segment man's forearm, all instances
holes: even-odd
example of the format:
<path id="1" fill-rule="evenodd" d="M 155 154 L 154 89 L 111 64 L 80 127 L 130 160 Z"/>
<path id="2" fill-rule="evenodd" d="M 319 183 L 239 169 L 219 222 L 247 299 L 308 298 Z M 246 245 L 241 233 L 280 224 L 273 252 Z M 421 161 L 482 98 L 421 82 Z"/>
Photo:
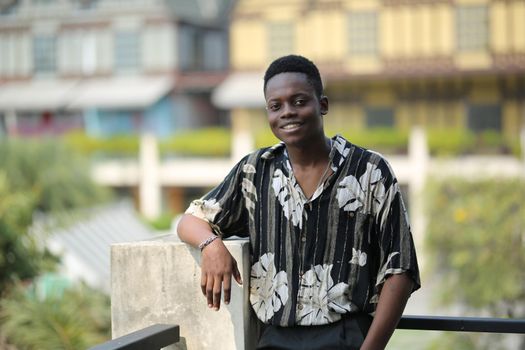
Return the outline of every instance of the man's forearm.
<path id="1" fill-rule="evenodd" d="M 177 229 L 178 234 L 181 240 L 187 243 L 196 248 L 201 243 L 211 236 L 213 233 L 209 224 L 204 220 L 194 216 L 190 214 L 184 214 L 179 222 Z"/>
<path id="2" fill-rule="evenodd" d="M 382 288 L 373 322 L 362 346 L 360 350 L 381 350 L 385 348 L 399 321 L 411 292 L 413 287 L 413 282 L 407 274 L 392 275 L 386 280 Z"/>

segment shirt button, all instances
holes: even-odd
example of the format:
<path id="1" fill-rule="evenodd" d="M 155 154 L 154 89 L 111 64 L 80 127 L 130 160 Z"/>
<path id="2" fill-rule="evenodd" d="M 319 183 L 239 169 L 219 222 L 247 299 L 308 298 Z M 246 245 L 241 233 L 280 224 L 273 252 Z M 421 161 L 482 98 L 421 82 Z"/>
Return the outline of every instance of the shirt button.
<path id="1" fill-rule="evenodd" d="M 298 307 L 299 310 L 302 310 L 303 309 L 303 305 L 301 304 L 299 304 Z"/>
<path id="2" fill-rule="evenodd" d="M 355 213 L 354 212 L 350 212 L 349 215 L 350 217 L 354 217 L 355 215 Z"/>
<path id="3" fill-rule="evenodd" d="M 306 242 L 306 237 L 303 235 L 301 238 L 302 243 L 303 242 Z"/>

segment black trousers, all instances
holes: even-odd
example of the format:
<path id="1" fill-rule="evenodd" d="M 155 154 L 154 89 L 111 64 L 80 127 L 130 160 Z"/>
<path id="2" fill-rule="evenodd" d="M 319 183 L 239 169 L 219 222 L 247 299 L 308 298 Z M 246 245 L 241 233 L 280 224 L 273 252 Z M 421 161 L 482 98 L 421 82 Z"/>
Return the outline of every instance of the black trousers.
<path id="1" fill-rule="evenodd" d="M 273 349 L 276 350 L 326 350 L 333 349 L 358 350 L 362 344 L 372 321 L 372 317 L 366 314 L 355 314 L 353 315 L 345 315 L 341 320 L 331 324 L 318 326 L 305 326 L 283 327 L 268 325 L 263 325 L 261 331 L 261 335 L 256 349 L 265 350 Z"/>

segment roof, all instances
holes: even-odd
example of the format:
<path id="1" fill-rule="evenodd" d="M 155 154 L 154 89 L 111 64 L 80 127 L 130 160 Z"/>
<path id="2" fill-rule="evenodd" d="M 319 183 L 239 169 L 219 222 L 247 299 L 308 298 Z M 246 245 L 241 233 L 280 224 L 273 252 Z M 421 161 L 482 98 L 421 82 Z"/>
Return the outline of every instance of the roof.
<path id="1" fill-rule="evenodd" d="M 259 72 L 235 72 L 228 76 L 212 93 L 212 101 L 218 108 L 229 109 L 242 107 L 251 108 L 256 108 L 263 107 L 265 103 L 263 91 L 263 73 Z"/>
<path id="2" fill-rule="evenodd" d="M 147 227 L 139 219 L 131 203 L 125 201 L 95 208 L 79 214 L 61 215 L 60 219 L 74 222 L 65 228 L 53 228 L 50 233 L 42 228 L 53 219 L 48 216 L 38 218 L 33 226 L 32 231 L 41 239 L 48 235 L 43 243 L 52 253 L 61 256 L 61 273 L 73 280 L 82 280 L 91 286 L 109 292 L 110 288 L 110 245 L 116 243 L 131 242 L 152 239 L 159 235 Z"/>
<path id="3" fill-rule="evenodd" d="M 80 84 L 75 90 L 74 97 L 72 97 L 68 106 L 69 109 L 80 109 L 92 107 L 103 108 L 117 108 L 124 107 L 132 109 L 135 108 L 144 108 L 153 104 L 168 93 L 173 87 L 171 79 L 155 77 L 125 77 L 121 78 L 111 78 L 90 80 Z"/>
<path id="4" fill-rule="evenodd" d="M 66 105 L 70 94 L 78 83 L 77 81 L 66 81 L 48 80 L 43 80 L 21 81 L 0 84 L 0 110 L 43 110 L 59 108 Z"/>
<path id="5" fill-rule="evenodd" d="M 69 80 L 61 79 L 35 79 L 28 81 L 9 82 L 0 85 L 0 111 L 21 111 L 69 109 L 104 108 L 144 109 L 153 104 L 173 89 L 174 85 L 172 78 L 162 77 L 145 77 L 131 76 L 129 77 L 119 77 Z"/>

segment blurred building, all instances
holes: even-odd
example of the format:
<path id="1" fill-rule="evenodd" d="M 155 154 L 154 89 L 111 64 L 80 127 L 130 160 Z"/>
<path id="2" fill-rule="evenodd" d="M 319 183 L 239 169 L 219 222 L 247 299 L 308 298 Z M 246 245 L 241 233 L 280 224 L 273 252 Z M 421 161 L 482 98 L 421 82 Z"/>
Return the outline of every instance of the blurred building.
<path id="1" fill-rule="evenodd" d="M 213 106 L 210 101 L 210 92 L 225 76 L 228 66 L 228 22 L 233 0 L 0 0 L 0 136 L 58 135 L 74 129 L 80 129 L 90 136 L 107 137 L 112 135 L 150 133 L 158 137 L 171 135 L 180 130 L 228 123 L 227 115 Z M 102 183 L 138 194 L 140 175 L 122 174 L 122 168 L 117 167 L 104 179 L 98 178 Z"/>
<path id="2" fill-rule="evenodd" d="M 184 210 L 187 200 L 200 195 L 223 178 L 235 161 L 255 147 L 257 133 L 267 129 L 262 86 L 263 69 L 276 57 L 291 53 L 302 54 L 314 60 L 321 70 L 330 102 L 330 111 L 324 122 L 329 133 L 383 128 L 406 131 L 410 135 L 406 153 L 388 156 L 415 209 L 420 207 L 416 196 L 429 174 L 525 176 L 524 160 L 507 153 L 436 161 L 429 151 L 426 131 L 430 129 L 469 130 L 478 135 L 490 130 L 519 145 L 521 136 L 522 159 L 525 136 L 525 2 L 518 0 L 286 0 L 18 0 L 0 0 L 0 132 L 9 135 L 56 133 L 79 127 L 90 135 L 101 136 L 123 133 L 143 133 L 139 160 L 110 159 L 96 164 L 93 170 L 96 181 L 133 194 L 142 213 L 155 218 L 165 207 L 175 213 Z M 215 159 L 189 158 L 165 159 L 159 154 L 156 138 L 208 125 L 232 126 L 231 158 Z"/>
<path id="3" fill-rule="evenodd" d="M 203 1 L 161 0 L 2 0 L 0 5 L 0 109 L 3 113 L 2 124 L 4 132 L 20 134 L 40 133 L 46 131 L 58 131 L 84 124 L 88 133 L 95 135 L 136 132 L 145 128 L 161 135 L 172 132 L 178 128 L 199 126 L 217 118 L 216 112 L 209 102 L 208 94 L 221 78 L 228 66 L 227 18 L 230 8 L 229 0 Z"/>
<path id="4" fill-rule="evenodd" d="M 327 126 L 359 128 L 390 127 L 407 129 L 415 125 L 445 128 L 466 128 L 476 132 L 495 130 L 517 140 L 525 111 L 525 2 L 518 0 L 501 1 L 477 0 L 361 0 L 275 1 L 241 0 L 235 8 L 230 29 L 232 74 L 216 92 L 214 101 L 221 107 L 231 109 L 234 119 L 264 120 L 264 115 L 260 76 L 270 61 L 279 56 L 291 53 L 298 53 L 310 58 L 318 65 L 323 76 L 332 107 L 326 120 Z"/>

